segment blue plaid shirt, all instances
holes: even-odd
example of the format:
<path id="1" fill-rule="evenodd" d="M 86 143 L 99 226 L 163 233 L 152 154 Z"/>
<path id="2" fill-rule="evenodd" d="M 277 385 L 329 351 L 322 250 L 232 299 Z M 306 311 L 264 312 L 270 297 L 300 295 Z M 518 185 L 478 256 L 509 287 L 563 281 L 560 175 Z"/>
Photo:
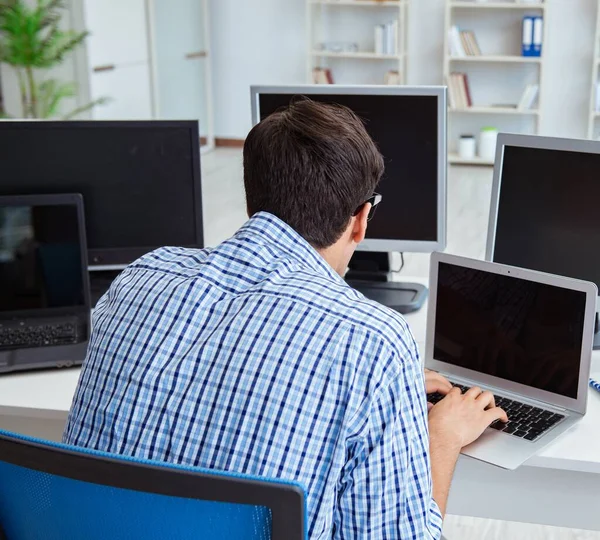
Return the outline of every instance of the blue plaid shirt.
<path id="1" fill-rule="evenodd" d="M 136 457 L 298 481 L 306 487 L 310 539 L 439 539 L 443 520 L 433 499 L 429 457 L 426 394 L 416 344 L 404 320 L 399 315 L 365 298 L 346 285 L 318 253 L 291 228 L 269 213 L 258 213 L 230 239 L 214 249 L 162 248 L 141 258 L 122 273 L 95 309 L 92 337 L 64 436 L 65 443 Z"/>

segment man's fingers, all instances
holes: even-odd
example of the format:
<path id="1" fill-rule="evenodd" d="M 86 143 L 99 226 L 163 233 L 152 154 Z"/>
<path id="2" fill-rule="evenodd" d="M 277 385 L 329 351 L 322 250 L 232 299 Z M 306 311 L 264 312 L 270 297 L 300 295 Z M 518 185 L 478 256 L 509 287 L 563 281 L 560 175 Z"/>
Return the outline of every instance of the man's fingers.
<path id="1" fill-rule="evenodd" d="M 469 388 L 465 394 L 465 397 L 469 397 L 474 399 L 478 397 L 482 392 L 481 388 L 475 386 L 470 388 Z"/>
<path id="2" fill-rule="evenodd" d="M 508 422 L 508 417 L 505 411 L 498 407 L 494 407 L 485 411 L 486 418 L 488 422 L 488 425 L 492 423 L 496 420 L 500 420 L 505 423 Z"/>
<path id="3" fill-rule="evenodd" d="M 425 377 L 426 391 L 428 394 L 438 392 L 444 395 L 448 393 L 452 388 L 451 383 L 443 376 L 438 373 L 432 371 L 426 370 Z"/>
<path id="4" fill-rule="evenodd" d="M 436 372 L 429 372 L 429 377 L 440 383 L 440 385 L 447 389 L 448 391 L 452 388 L 452 384 L 442 375 Z"/>
<path id="5" fill-rule="evenodd" d="M 445 395 L 449 393 L 453 386 L 446 384 L 442 381 L 434 380 L 427 380 L 426 383 L 426 393 L 429 394 L 436 392 Z"/>
<path id="6" fill-rule="evenodd" d="M 480 395 L 476 397 L 476 401 L 482 405 L 484 409 L 492 408 L 495 407 L 495 402 L 493 392 L 485 391 L 480 394 Z"/>

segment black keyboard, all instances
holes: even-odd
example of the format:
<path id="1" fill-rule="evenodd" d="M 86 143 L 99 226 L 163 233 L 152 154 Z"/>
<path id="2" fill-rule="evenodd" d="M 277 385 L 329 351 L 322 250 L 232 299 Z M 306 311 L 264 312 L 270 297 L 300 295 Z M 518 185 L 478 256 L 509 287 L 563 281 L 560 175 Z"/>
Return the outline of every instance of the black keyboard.
<path id="1" fill-rule="evenodd" d="M 78 328 L 75 322 L 57 321 L 40 323 L 32 322 L 8 323 L 0 324 L 0 350 L 8 350 L 73 344 L 78 342 Z"/>
<path id="2" fill-rule="evenodd" d="M 544 433 L 556 425 L 565 418 L 565 416 L 554 412 L 503 397 L 494 394 L 495 404 L 506 412 L 509 419 L 508 423 L 497 421 L 493 422 L 490 427 L 503 432 L 529 441 L 533 441 L 537 439 Z M 428 402 L 435 404 L 439 402 L 444 396 L 438 392 L 428 395 Z M 459 387 L 464 394 L 469 388 L 460 384 L 451 382 L 452 385 Z"/>

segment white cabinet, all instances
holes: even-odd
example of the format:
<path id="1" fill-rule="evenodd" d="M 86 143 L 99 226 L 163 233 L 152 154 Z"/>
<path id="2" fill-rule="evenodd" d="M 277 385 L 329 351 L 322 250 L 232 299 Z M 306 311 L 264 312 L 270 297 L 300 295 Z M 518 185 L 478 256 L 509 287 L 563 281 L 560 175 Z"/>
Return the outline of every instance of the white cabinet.
<path id="1" fill-rule="evenodd" d="M 90 86 L 91 98 L 96 99 L 103 96 L 108 96 L 112 99 L 108 103 L 94 108 L 93 117 L 97 120 L 117 120 L 128 119 L 143 120 L 152 118 L 152 105 L 150 88 L 151 84 L 150 70 L 149 63 L 141 63 L 100 70 L 93 73 Z"/>
<path id="2" fill-rule="evenodd" d="M 111 102 L 94 108 L 92 114 L 94 119 L 151 119 L 153 115 L 152 86 L 149 38 L 147 26 L 146 0 L 84 0 L 85 27 L 91 32 L 87 44 L 90 90 L 90 96 L 92 101 L 101 97 L 108 97 Z"/>
<path id="3" fill-rule="evenodd" d="M 108 96 L 110 103 L 93 108 L 93 119 L 175 119 L 198 120 L 203 143 L 212 146 L 214 142 L 212 117 L 208 17 L 208 0 L 83 0 L 85 27 L 90 33 L 87 43 L 90 95 L 92 99 Z"/>
<path id="4" fill-rule="evenodd" d="M 152 47 L 154 58 L 156 113 L 160 119 L 199 119 L 200 135 L 211 143 L 212 123 L 210 117 L 210 62 L 207 18 L 208 14 L 206 0 L 179 0 L 175 10 L 172 0 L 150 0 L 150 16 L 152 32 Z"/>
<path id="5" fill-rule="evenodd" d="M 146 22 L 147 18 L 145 0 L 84 0 L 85 20 L 87 29 L 91 35 L 87 38 L 88 56 L 90 68 L 114 64 L 122 65 L 149 60 L 149 51 Z"/>

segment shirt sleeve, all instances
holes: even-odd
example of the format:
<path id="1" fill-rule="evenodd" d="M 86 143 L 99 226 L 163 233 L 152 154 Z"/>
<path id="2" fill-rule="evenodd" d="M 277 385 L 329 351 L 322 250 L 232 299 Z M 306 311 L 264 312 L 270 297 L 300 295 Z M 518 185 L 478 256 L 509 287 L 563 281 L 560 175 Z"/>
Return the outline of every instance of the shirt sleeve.
<path id="1" fill-rule="evenodd" d="M 401 360 L 399 370 L 392 380 L 378 389 L 356 424 L 356 435 L 347 438 L 347 460 L 338 485 L 338 503 L 334 518 L 335 538 L 342 540 L 367 538 L 440 540 L 442 532 L 442 518 L 439 508 L 433 499 L 429 447 L 426 398 L 423 372 L 414 341 L 407 357 Z M 391 360 L 398 363 L 397 358 Z"/>

